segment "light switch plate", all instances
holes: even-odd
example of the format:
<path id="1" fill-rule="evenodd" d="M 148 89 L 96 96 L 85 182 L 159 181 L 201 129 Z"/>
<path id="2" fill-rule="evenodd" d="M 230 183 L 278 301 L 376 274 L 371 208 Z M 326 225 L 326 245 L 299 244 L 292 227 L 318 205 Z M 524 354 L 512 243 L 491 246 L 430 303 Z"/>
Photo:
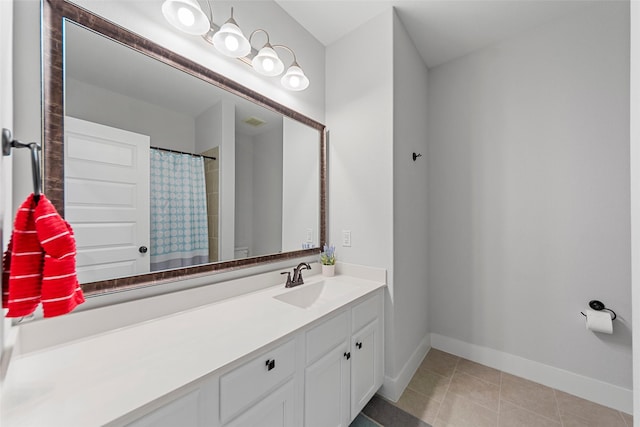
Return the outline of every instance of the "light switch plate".
<path id="1" fill-rule="evenodd" d="M 342 233 L 342 246 L 345 247 L 351 247 L 351 231 L 349 230 L 343 230 Z"/>
<path id="2" fill-rule="evenodd" d="M 307 228 L 306 231 L 306 242 L 311 243 L 313 240 L 313 231 L 311 228 Z"/>

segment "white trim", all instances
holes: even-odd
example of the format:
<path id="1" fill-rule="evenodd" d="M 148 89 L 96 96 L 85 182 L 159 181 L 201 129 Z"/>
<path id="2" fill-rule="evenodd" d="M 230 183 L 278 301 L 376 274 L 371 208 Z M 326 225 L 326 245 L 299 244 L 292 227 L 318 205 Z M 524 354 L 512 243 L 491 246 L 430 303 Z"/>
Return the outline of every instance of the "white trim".
<path id="1" fill-rule="evenodd" d="M 377 393 L 386 399 L 395 402 L 399 400 L 402 394 L 409 383 L 426 355 L 430 349 L 431 334 L 428 333 L 421 341 L 409 359 L 405 364 L 398 375 L 394 378 L 385 375 L 383 385 Z"/>
<path id="2" fill-rule="evenodd" d="M 559 390 L 626 413 L 632 413 L 633 403 L 633 394 L 631 390 L 541 363 L 508 353 L 465 342 L 452 338 L 432 333 L 431 338 L 432 347 L 470 360 Z"/>
<path id="3" fill-rule="evenodd" d="M 633 385 L 636 395 L 640 395 L 640 257 L 640 139 L 640 121 L 637 116 L 640 112 L 640 80 L 638 76 L 640 72 L 640 3 L 636 1 L 631 1 L 630 8 L 630 137 L 631 221 L 631 268 L 632 304 L 633 322 L 632 326 L 633 340 Z M 635 408 L 634 426 L 640 427 L 640 398 L 635 398 Z"/>

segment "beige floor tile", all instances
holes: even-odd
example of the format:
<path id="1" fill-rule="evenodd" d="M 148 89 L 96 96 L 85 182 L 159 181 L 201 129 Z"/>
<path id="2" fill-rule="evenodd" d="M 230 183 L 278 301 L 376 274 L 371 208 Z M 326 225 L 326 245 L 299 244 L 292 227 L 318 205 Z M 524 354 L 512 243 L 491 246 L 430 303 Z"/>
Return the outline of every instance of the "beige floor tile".
<path id="1" fill-rule="evenodd" d="M 446 377 L 425 369 L 419 368 L 409 383 L 408 388 L 413 390 L 425 396 L 430 400 L 435 400 L 439 402 L 443 400 L 451 379 L 450 377 Z"/>
<path id="2" fill-rule="evenodd" d="M 622 418 L 625 420 L 627 427 L 633 427 L 633 416 L 625 413 L 621 412 Z"/>
<path id="3" fill-rule="evenodd" d="M 440 408 L 434 427 L 497 427 L 498 413 L 487 408 L 477 404 L 470 400 L 458 395 L 448 392 Z"/>
<path id="4" fill-rule="evenodd" d="M 561 416 L 564 423 L 571 426 L 580 426 L 582 425 L 589 426 L 626 427 L 626 423 L 619 411 L 597 404 L 575 396 L 556 390 L 556 396 Z"/>
<path id="5" fill-rule="evenodd" d="M 500 383 L 501 372 L 500 371 L 477 363 L 466 359 L 461 358 L 458 363 L 456 369 L 457 370 L 476 377 L 488 382 L 499 385 Z"/>
<path id="6" fill-rule="evenodd" d="M 396 406 L 414 416 L 430 424 L 433 424 L 441 404 L 441 402 L 430 399 L 419 393 L 418 393 L 411 389 L 407 388 L 397 403 Z"/>
<path id="7" fill-rule="evenodd" d="M 560 421 L 558 406 L 553 389 L 534 382 L 523 379 L 503 372 L 502 377 L 500 398 L 537 414 L 555 421 Z"/>
<path id="8" fill-rule="evenodd" d="M 498 427 L 560 427 L 561 423 L 541 416 L 522 408 L 516 406 L 506 401 L 502 401 L 500 406 Z"/>
<path id="9" fill-rule="evenodd" d="M 448 377 L 452 376 L 454 372 L 459 359 L 459 357 L 435 349 L 431 349 L 428 353 L 420 366 L 420 368 L 429 370 L 438 374 Z"/>
<path id="10" fill-rule="evenodd" d="M 498 411 L 499 406 L 500 386 L 496 384 L 489 383 L 473 376 L 457 371 L 453 376 L 448 390 L 448 394 L 454 393 L 465 398 L 494 411 Z"/>

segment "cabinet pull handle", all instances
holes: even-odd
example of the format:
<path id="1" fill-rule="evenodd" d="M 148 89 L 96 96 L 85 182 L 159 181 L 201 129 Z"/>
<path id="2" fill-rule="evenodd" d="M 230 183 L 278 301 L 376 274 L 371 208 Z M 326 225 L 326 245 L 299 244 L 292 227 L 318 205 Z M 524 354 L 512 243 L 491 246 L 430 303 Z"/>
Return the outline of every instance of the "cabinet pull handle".
<path id="1" fill-rule="evenodd" d="M 360 349 L 362 348 L 362 342 L 357 342 L 356 345 L 357 348 Z"/>
<path id="2" fill-rule="evenodd" d="M 265 364 L 267 368 L 268 371 L 270 371 L 275 368 L 275 360 L 269 360 L 271 359 L 267 360 Z"/>
<path id="3" fill-rule="evenodd" d="M 351 355 L 351 353 L 350 352 L 346 352 L 345 351 L 344 356 L 348 361 L 350 359 Z"/>

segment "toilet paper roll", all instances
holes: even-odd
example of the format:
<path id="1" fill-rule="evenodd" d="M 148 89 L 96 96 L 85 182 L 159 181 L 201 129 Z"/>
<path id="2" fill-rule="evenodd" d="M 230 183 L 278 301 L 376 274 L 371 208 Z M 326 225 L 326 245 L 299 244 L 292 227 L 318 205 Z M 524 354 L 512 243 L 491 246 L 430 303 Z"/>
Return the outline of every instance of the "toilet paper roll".
<path id="1" fill-rule="evenodd" d="M 596 332 L 604 333 L 608 334 L 612 334 L 613 330 L 613 324 L 611 314 L 607 311 L 598 311 L 590 309 L 586 309 L 584 312 L 586 316 L 586 329 Z"/>

